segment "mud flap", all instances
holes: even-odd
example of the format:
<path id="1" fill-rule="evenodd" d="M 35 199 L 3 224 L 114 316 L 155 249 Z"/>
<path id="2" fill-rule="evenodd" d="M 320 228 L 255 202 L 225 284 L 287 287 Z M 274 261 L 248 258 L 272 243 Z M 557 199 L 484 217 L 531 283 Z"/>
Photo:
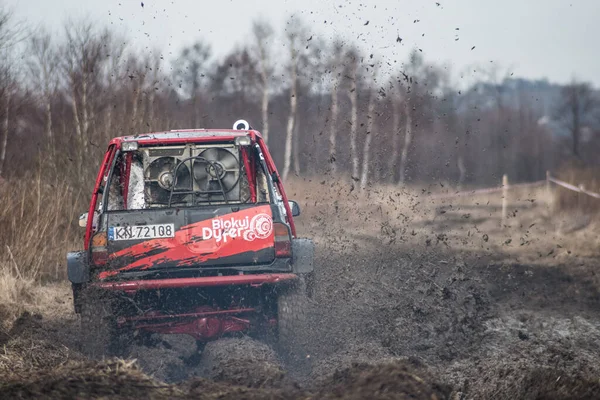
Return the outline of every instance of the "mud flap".
<path id="1" fill-rule="evenodd" d="M 87 252 L 83 251 L 78 251 L 76 252 L 69 252 L 67 255 L 67 268 L 68 278 L 71 283 L 76 284 L 87 283 L 90 278 L 89 264 L 87 258 Z"/>
<path id="2" fill-rule="evenodd" d="M 293 268 L 293 272 L 299 274 L 306 274 L 312 272 L 314 269 L 314 257 L 315 247 L 314 242 L 310 239 L 302 238 L 297 239 L 293 239 L 292 242 Z"/>
<path id="3" fill-rule="evenodd" d="M 292 243 L 293 265 L 293 272 L 299 276 L 305 288 L 307 296 L 312 299 L 315 289 L 314 264 L 314 257 L 315 247 L 314 242 L 310 239 L 300 238 L 302 239 L 293 239 Z"/>

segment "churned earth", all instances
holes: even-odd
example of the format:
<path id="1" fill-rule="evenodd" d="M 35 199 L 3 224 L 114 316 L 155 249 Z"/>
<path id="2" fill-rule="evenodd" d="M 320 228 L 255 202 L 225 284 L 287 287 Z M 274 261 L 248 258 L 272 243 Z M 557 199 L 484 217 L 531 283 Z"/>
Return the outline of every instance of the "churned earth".
<path id="1" fill-rule="evenodd" d="M 600 279 L 598 273 L 598 228 L 590 217 L 554 214 L 545 192 L 539 188 L 512 193 L 506 218 L 502 219 L 499 196 L 455 198 L 429 188 L 406 190 L 374 189 L 361 195 L 351 184 L 331 186 L 308 181 L 294 185 L 290 194 L 304 206 L 298 230 L 318 243 L 316 289 L 309 306 L 309 321 L 305 332 L 298 332 L 306 350 L 304 362 L 290 365 L 274 346 L 243 336 L 225 338 L 208 344 L 202 353 L 197 353 L 194 341 L 186 337 L 157 337 L 149 344 L 133 346 L 125 360 L 90 360 L 78 339 L 79 320 L 72 311 L 68 284 L 40 286 L 31 300 L 17 311 L 0 308 L 4 321 L 0 334 L 0 393 L 11 398 L 45 397 L 60 398 L 129 398 L 280 399 L 398 399 L 585 399 L 600 398 Z"/>

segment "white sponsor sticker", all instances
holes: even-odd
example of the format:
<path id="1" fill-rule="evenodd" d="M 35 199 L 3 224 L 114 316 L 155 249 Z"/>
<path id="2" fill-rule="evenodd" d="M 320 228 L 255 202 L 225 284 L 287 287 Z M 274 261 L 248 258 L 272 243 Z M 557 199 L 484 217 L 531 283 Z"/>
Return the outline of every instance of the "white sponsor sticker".
<path id="1" fill-rule="evenodd" d="M 273 224 L 271 216 L 264 213 L 255 215 L 252 219 L 248 217 L 240 219 L 232 217 L 230 218 L 215 218 L 211 220 L 211 226 L 202 228 L 202 235 L 204 240 L 214 239 L 217 242 L 226 242 L 230 239 L 241 238 L 246 241 L 253 241 L 257 239 L 265 239 L 271 235 L 273 228 Z"/>

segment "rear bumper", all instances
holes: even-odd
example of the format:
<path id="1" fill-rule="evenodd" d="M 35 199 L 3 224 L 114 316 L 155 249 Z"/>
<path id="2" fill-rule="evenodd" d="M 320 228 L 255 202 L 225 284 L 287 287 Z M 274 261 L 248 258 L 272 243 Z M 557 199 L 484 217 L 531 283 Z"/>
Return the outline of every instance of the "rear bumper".
<path id="1" fill-rule="evenodd" d="M 208 287 L 232 285 L 246 285 L 259 286 L 265 284 L 273 284 L 297 279 L 297 275 L 290 273 L 272 273 L 267 274 L 253 274 L 245 275 L 213 276 L 163 279 L 133 280 L 102 282 L 102 281 L 93 283 L 92 285 L 103 289 L 128 292 L 135 292 L 139 290 L 146 290 L 167 289 L 197 287 Z"/>

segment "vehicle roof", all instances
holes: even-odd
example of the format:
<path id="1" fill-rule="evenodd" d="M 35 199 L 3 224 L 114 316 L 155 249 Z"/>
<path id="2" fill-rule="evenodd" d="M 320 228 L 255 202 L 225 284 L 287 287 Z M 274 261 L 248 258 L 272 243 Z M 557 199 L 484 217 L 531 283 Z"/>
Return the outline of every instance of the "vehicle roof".
<path id="1" fill-rule="evenodd" d="M 209 141 L 220 140 L 231 140 L 237 137 L 252 135 L 260 136 L 260 132 L 253 130 L 214 129 L 183 129 L 179 130 L 164 131 L 117 137 L 113 138 L 110 143 L 119 145 L 124 142 L 136 141 L 142 145 L 147 144 L 154 144 L 164 142 L 170 143 L 179 142 L 188 142 L 198 140 L 200 141 L 205 140 Z"/>

